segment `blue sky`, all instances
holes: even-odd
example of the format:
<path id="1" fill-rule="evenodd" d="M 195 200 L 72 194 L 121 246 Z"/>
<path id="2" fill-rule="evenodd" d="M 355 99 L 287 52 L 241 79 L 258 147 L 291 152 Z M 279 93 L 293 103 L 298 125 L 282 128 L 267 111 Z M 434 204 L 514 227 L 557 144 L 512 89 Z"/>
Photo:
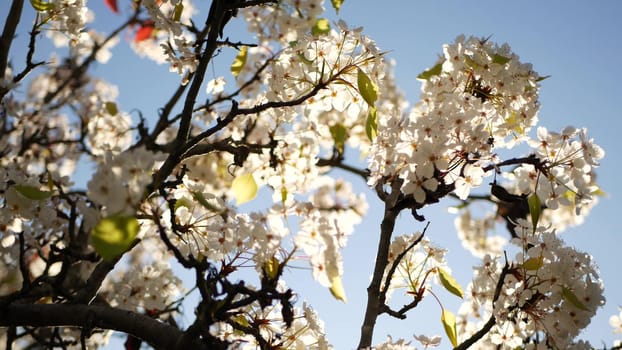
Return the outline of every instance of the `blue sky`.
<path id="1" fill-rule="evenodd" d="M 559 130 L 565 126 L 587 127 L 590 135 L 607 152 L 598 173 L 598 180 L 607 195 L 592 212 L 584 225 L 564 232 L 563 237 L 568 243 L 592 254 L 600 269 L 608 302 L 582 336 L 597 347 L 603 343 L 610 345 L 614 337 L 608 324 L 608 317 L 618 312 L 618 305 L 622 305 L 622 280 L 618 265 L 622 240 L 619 234 L 622 187 L 619 183 L 622 159 L 619 153 L 622 128 L 622 117 L 619 105 L 622 95 L 622 2 L 614 1 L 428 1 L 396 1 L 346 0 L 338 16 L 353 26 L 363 26 L 366 33 L 397 62 L 395 75 L 399 84 L 412 103 L 417 101 L 420 86 L 415 77 L 434 63 L 444 43 L 451 42 L 459 34 L 489 37 L 498 43 L 507 42 L 523 61 L 531 62 L 538 73 L 552 77 L 542 82 L 540 123 L 550 129 Z M 344 280 L 349 301 L 346 305 L 333 299 L 327 290 L 314 283 L 308 271 L 293 270 L 285 275 L 291 287 L 307 292 L 300 296 L 300 301 L 307 300 L 317 309 L 326 326 L 329 339 L 336 349 L 351 349 L 356 346 L 365 305 L 366 291 L 372 269 L 382 210 L 377 203 L 370 208 L 370 214 L 356 230 L 344 252 L 345 275 Z M 123 40 L 115 49 L 111 64 L 95 66 L 94 73 L 108 79 L 120 87 L 120 107 L 126 110 L 139 109 L 147 116 L 157 113 L 158 103 L 168 96 L 177 79 L 166 67 L 135 58 Z M 477 263 L 459 244 L 453 226 L 454 216 L 445 211 L 448 201 L 421 211 L 432 222 L 427 234 L 434 242 L 449 249 L 447 257 L 457 279 L 465 286 L 470 279 L 472 266 Z M 443 334 L 438 305 L 429 298 L 403 321 L 380 316 L 374 340 L 379 343 L 388 334 L 412 339 L 412 334 Z M 96 14 L 95 27 L 110 27 L 122 22 L 123 18 L 115 16 L 102 6 L 102 0 L 90 0 Z M 399 221 L 396 233 L 410 233 L 424 227 L 405 214 Z M 440 294 L 445 307 L 457 311 L 458 301 L 448 294 Z M 27 9 L 19 34 L 24 37 L 33 12 Z M 231 60 L 226 56 L 215 59 L 217 69 L 228 69 Z M 358 178 L 336 173 L 350 179 L 363 191 L 366 186 Z M 197 0 L 199 10 L 207 11 L 209 1 Z M 7 13 L 9 0 L 0 3 L 0 13 Z M 330 18 L 335 18 L 333 9 L 326 10 Z M 373 204 L 373 195 L 368 192 L 368 197 Z M 228 34 L 234 39 L 235 31 Z"/>

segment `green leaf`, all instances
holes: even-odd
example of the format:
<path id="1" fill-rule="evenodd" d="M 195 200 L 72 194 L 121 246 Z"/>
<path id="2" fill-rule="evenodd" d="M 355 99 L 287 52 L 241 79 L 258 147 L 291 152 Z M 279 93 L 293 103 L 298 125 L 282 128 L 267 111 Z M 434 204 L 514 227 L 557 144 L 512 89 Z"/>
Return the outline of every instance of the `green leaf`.
<path id="1" fill-rule="evenodd" d="M 280 262 L 277 258 L 273 256 L 264 266 L 263 269 L 264 272 L 268 278 L 268 279 L 273 281 L 277 279 L 278 277 L 279 270 L 280 266 Z"/>
<path id="2" fill-rule="evenodd" d="M 606 195 L 606 191 L 605 193 L 600 187 L 596 187 L 589 193 L 596 196 L 601 196 L 601 197 Z"/>
<path id="3" fill-rule="evenodd" d="M 332 137 L 334 142 L 334 146 L 340 154 L 344 153 L 345 146 L 345 142 L 347 138 L 347 129 L 341 124 L 335 124 L 329 128 Z"/>
<path id="4" fill-rule="evenodd" d="M 417 79 L 422 80 L 427 80 L 434 76 L 440 75 L 442 71 L 442 66 L 443 62 L 440 62 L 431 68 L 421 73 L 417 76 Z"/>
<path id="5" fill-rule="evenodd" d="M 183 13 L 184 7 L 181 1 L 175 7 L 173 21 L 178 22 L 180 21 L 182 13 Z"/>
<path id="6" fill-rule="evenodd" d="M 101 220 L 91 231 L 91 243 L 99 255 L 105 260 L 111 260 L 127 251 L 131 246 L 139 230 L 140 226 L 137 219 L 133 216 L 119 215 L 112 215 Z"/>
<path id="7" fill-rule="evenodd" d="M 331 285 L 329 289 L 331 293 L 336 299 L 344 302 L 344 303 L 348 302 L 345 294 L 345 290 L 343 286 L 342 280 L 340 276 L 335 276 L 330 278 Z"/>
<path id="8" fill-rule="evenodd" d="M 577 308 L 585 311 L 589 311 L 589 310 L 578 298 L 570 289 L 566 287 L 562 287 L 562 295 L 563 299 L 571 304 Z"/>
<path id="9" fill-rule="evenodd" d="M 199 202 L 204 208 L 208 210 L 216 213 L 220 213 L 223 211 L 222 208 L 220 208 L 214 205 L 208 201 L 203 193 L 196 191 L 195 190 L 192 194 L 193 198 Z"/>
<path id="10" fill-rule="evenodd" d="M 288 194 L 286 187 L 282 187 L 281 190 L 281 200 L 283 204 L 286 202 Z"/>
<path id="11" fill-rule="evenodd" d="M 454 314 L 449 311 L 443 309 L 441 319 L 444 329 L 454 348 L 457 346 L 457 337 L 456 322 Z"/>
<path id="12" fill-rule="evenodd" d="M 542 207 L 541 202 L 539 198 L 535 192 L 534 191 L 527 199 L 529 209 L 532 222 L 534 233 L 537 226 L 541 213 Z"/>
<path id="13" fill-rule="evenodd" d="M 369 106 L 374 107 L 376 101 L 378 97 L 378 88 L 371 80 L 368 75 L 359 68 L 357 75 L 357 82 L 359 91 L 364 100 L 368 103 Z"/>
<path id="14" fill-rule="evenodd" d="M 533 271 L 539 270 L 543 265 L 544 258 L 541 256 L 537 257 L 533 257 L 526 260 L 523 264 L 523 266 L 526 270 Z"/>
<path id="15" fill-rule="evenodd" d="M 441 283 L 446 290 L 455 295 L 463 299 L 464 293 L 459 283 L 450 275 L 448 271 L 443 269 L 439 268 L 437 269 Z"/>
<path id="16" fill-rule="evenodd" d="M 112 116 L 118 115 L 117 114 L 118 112 L 118 108 L 115 102 L 114 102 L 109 101 L 105 102 L 105 108 L 108 114 Z"/>
<path id="17" fill-rule="evenodd" d="M 30 2 L 33 8 L 37 11 L 41 12 L 45 12 L 54 9 L 54 5 L 52 3 L 44 1 L 45 0 L 30 0 Z"/>
<path id="18" fill-rule="evenodd" d="M 245 203 L 255 198 L 258 188 L 257 184 L 253 177 L 251 173 L 246 173 L 235 178 L 232 183 L 232 188 L 234 196 L 238 205 Z"/>
<path id="19" fill-rule="evenodd" d="M 547 79 L 551 77 L 550 75 L 546 75 L 548 76 L 539 77 L 534 81 L 539 82 Z"/>
<path id="20" fill-rule="evenodd" d="M 337 14 L 338 14 L 339 11 L 344 1 L 345 0 L 331 0 L 331 3 Z"/>
<path id="21" fill-rule="evenodd" d="M 366 133 L 370 141 L 372 141 L 376 138 L 377 134 L 377 111 L 375 107 L 370 107 L 368 115 L 366 120 L 365 129 Z"/>
<path id="22" fill-rule="evenodd" d="M 248 47 L 246 46 L 242 46 L 238 54 L 235 58 L 230 68 L 231 72 L 235 78 L 236 77 L 237 77 L 242 70 L 247 60 Z"/>
<path id="23" fill-rule="evenodd" d="M 180 198 L 175 201 L 174 209 L 176 210 L 180 208 L 180 207 L 184 207 L 190 209 L 193 207 L 193 203 L 188 199 L 184 197 Z"/>
<path id="24" fill-rule="evenodd" d="M 312 35 L 317 36 L 324 35 L 330 33 L 330 23 L 327 19 L 323 18 L 319 18 L 315 23 L 312 28 L 311 33 L 312 31 Z"/>
<path id="25" fill-rule="evenodd" d="M 19 193 L 25 197 L 31 200 L 43 200 L 51 197 L 53 193 L 50 191 L 41 191 L 38 187 L 27 185 L 14 185 L 13 188 Z"/>
<path id="26" fill-rule="evenodd" d="M 507 63 L 512 59 L 498 54 L 494 54 L 492 58 L 493 63 L 499 64 L 503 65 Z"/>

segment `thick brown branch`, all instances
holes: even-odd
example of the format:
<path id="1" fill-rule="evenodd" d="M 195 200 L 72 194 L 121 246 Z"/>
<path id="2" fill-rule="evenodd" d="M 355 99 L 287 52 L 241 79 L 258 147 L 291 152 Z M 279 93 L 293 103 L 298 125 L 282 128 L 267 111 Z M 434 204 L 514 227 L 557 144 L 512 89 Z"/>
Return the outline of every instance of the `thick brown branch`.
<path id="1" fill-rule="evenodd" d="M 6 20 L 0 41 L 0 79 L 4 78 L 5 73 L 8 63 L 8 58 L 11 44 L 14 38 L 16 29 L 21 18 L 21 14 L 23 7 L 24 0 L 13 0 L 11 7 L 7 15 Z M 5 94 L 5 87 L 0 87 L 0 98 Z"/>
<path id="2" fill-rule="evenodd" d="M 385 270 L 388 264 L 388 260 L 391 237 L 395 226 L 395 222 L 400 210 L 388 205 L 385 201 L 385 208 L 384 217 L 381 226 L 381 234 L 378 246 L 376 259 L 372 281 L 367 289 L 368 299 L 358 347 L 359 349 L 368 348 L 371 346 L 376 320 L 379 314 L 384 311 L 384 303 L 380 300 L 381 294 L 381 285 Z M 395 186 L 392 191 L 399 190 L 399 187 Z"/>
<path id="3" fill-rule="evenodd" d="M 226 13 L 225 4 L 223 0 L 214 0 L 212 2 L 208 18 L 206 20 L 206 28 L 209 28 L 206 47 L 200 58 L 189 89 L 185 99 L 184 106 L 182 111 L 179 129 L 174 144 L 174 150 L 168 157 L 156 175 L 154 181 L 153 189 L 158 188 L 163 181 L 169 176 L 177 164 L 183 159 L 183 155 L 188 148 L 187 141 L 190 135 L 192 116 L 197 97 L 201 89 L 206 70 L 213 55 L 218 46 L 217 40 L 219 35 L 220 29 L 224 26 Z"/>
<path id="4" fill-rule="evenodd" d="M 27 305 L 13 304 L 0 309 L 0 327 L 47 327 L 66 326 L 84 328 L 95 328 L 115 330 L 136 336 L 156 348 L 169 350 L 182 349 L 191 345 L 193 349 L 207 349 L 207 347 L 199 343 L 198 338 L 187 344 L 183 331 L 169 324 L 164 323 L 145 315 L 138 314 L 134 312 L 98 305 L 43 304 L 35 304 Z"/>

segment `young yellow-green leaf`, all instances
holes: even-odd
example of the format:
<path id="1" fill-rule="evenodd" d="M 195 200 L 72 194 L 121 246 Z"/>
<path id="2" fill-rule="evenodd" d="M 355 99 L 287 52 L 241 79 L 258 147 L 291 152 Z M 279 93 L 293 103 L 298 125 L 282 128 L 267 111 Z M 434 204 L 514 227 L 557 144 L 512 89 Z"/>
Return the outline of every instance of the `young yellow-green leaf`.
<path id="1" fill-rule="evenodd" d="M 542 256 L 538 257 L 533 257 L 528 259 L 523 263 L 523 267 L 527 270 L 530 271 L 534 271 L 538 270 L 543 266 L 543 262 L 544 258 Z"/>
<path id="2" fill-rule="evenodd" d="M 97 225 L 91 230 L 91 243 L 99 255 L 105 260 L 111 260 L 127 251 L 132 244 L 140 228 L 138 221 L 134 216 L 117 215 L 114 215 L 101 219 Z"/>
<path id="3" fill-rule="evenodd" d="M 115 102 L 114 102 L 109 101 L 105 102 L 105 108 L 108 114 L 112 116 L 118 115 L 117 114 L 118 112 L 118 108 Z"/>
<path id="4" fill-rule="evenodd" d="M 375 107 L 370 107 L 366 121 L 365 126 L 365 130 L 368 137 L 370 141 L 372 141 L 376 138 L 377 134 L 377 111 Z"/>
<path id="5" fill-rule="evenodd" d="M 542 205 L 541 207 L 541 202 L 537 194 L 535 192 L 530 195 L 529 196 L 527 200 L 532 222 L 532 224 L 534 231 L 535 232 L 541 213 Z"/>
<path id="6" fill-rule="evenodd" d="M 331 278 L 331 285 L 329 289 L 331 293 L 337 300 L 342 300 L 345 304 L 347 301 L 347 299 L 345 294 L 345 290 L 340 276 L 335 276 Z"/>
<path id="7" fill-rule="evenodd" d="M 184 207 L 189 209 L 193 207 L 193 205 L 192 201 L 191 201 L 185 197 L 181 197 L 175 201 L 174 209 L 176 210 L 180 208 L 180 207 Z"/>
<path id="8" fill-rule="evenodd" d="M 330 23 L 327 19 L 323 18 L 317 19 L 311 30 L 312 34 L 312 35 L 317 36 L 324 35 L 330 33 Z"/>
<path id="9" fill-rule="evenodd" d="M 264 270 L 264 272 L 270 280 L 276 280 L 278 276 L 280 264 L 279 260 L 275 257 L 273 256 L 268 262 L 264 264 L 263 272 Z"/>
<path id="10" fill-rule="evenodd" d="M 345 0 L 331 0 L 331 3 L 337 14 L 338 14 L 339 11 L 344 1 Z"/>
<path id="11" fill-rule="evenodd" d="M 588 311 L 588 309 L 578 298 L 571 290 L 566 287 L 562 287 L 562 295 L 563 299 L 571 304 L 577 308 L 586 311 Z"/>
<path id="12" fill-rule="evenodd" d="M 241 313 L 239 314 L 233 318 L 234 322 L 235 322 L 238 324 L 243 326 L 244 327 L 251 327 L 251 325 L 247 319 L 245 315 L 245 313 Z"/>
<path id="13" fill-rule="evenodd" d="M 444 329 L 454 348 L 457 346 L 457 338 L 456 322 L 454 314 L 449 311 L 443 309 L 441 319 Z"/>
<path id="14" fill-rule="evenodd" d="M 347 138 L 347 129 L 341 124 L 335 124 L 329 128 L 332 137 L 334 142 L 334 146 L 340 154 L 344 153 L 345 146 L 345 142 Z"/>
<path id="15" fill-rule="evenodd" d="M 33 8 L 37 11 L 41 12 L 45 12 L 53 9 L 54 7 L 55 6 L 51 3 L 43 0 L 30 0 L 30 2 Z"/>
<path id="16" fill-rule="evenodd" d="M 440 62 L 431 68 L 421 73 L 417 76 L 417 79 L 422 80 L 427 80 L 434 76 L 441 74 L 442 70 L 442 66 L 443 62 Z"/>
<path id="17" fill-rule="evenodd" d="M 247 59 L 248 47 L 246 46 L 242 46 L 238 54 L 235 58 L 234 61 L 231 66 L 230 69 L 234 77 L 237 77 L 242 70 L 245 64 Z"/>
<path id="18" fill-rule="evenodd" d="M 223 208 L 219 208 L 208 201 L 203 193 L 197 191 L 193 191 L 192 194 L 193 198 L 199 202 L 204 208 L 215 213 L 221 213 Z"/>
<path id="19" fill-rule="evenodd" d="M 281 200 L 283 204 L 286 202 L 288 194 L 287 189 L 284 187 L 282 187 L 281 190 Z"/>
<path id="20" fill-rule="evenodd" d="M 179 2 L 175 7 L 174 12 L 173 22 L 179 22 L 184 9 L 182 2 Z"/>
<path id="21" fill-rule="evenodd" d="M 235 178 L 232 183 L 232 190 L 235 198 L 238 205 L 245 203 L 255 198 L 258 188 L 257 184 L 253 177 L 251 173 L 246 173 Z"/>
<path id="22" fill-rule="evenodd" d="M 596 188 L 592 190 L 590 194 L 597 196 L 601 196 L 601 197 L 606 195 L 606 194 L 601 188 L 597 187 Z"/>
<path id="23" fill-rule="evenodd" d="M 507 63 L 512 59 L 498 54 L 494 54 L 492 58 L 493 63 L 495 63 L 503 65 Z"/>
<path id="24" fill-rule="evenodd" d="M 463 299 L 464 293 L 459 283 L 444 269 L 439 268 L 437 269 L 439 276 L 440 280 L 444 288 L 451 293 Z"/>
<path id="25" fill-rule="evenodd" d="M 48 198 L 54 194 L 50 191 L 41 191 L 38 187 L 27 185 L 14 185 L 13 188 L 19 193 L 23 196 L 31 200 L 43 200 Z"/>
<path id="26" fill-rule="evenodd" d="M 367 103 L 370 107 L 374 107 L 376 101 L 378 97 L 378 88 L 371 80 L 368 75 L 359 68 L 357 74 L 357 81 L 359 92 L 363 98 Z"/>

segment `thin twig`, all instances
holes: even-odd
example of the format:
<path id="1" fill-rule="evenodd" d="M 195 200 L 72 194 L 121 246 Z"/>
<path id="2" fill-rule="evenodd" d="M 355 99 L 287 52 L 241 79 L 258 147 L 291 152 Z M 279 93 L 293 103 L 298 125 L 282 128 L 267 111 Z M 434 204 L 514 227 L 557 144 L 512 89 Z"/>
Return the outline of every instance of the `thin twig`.
<path id="1" fill-rule="evenodd" d="M 475 343 L 486 335 L 494 325 L 496 323 L 496 319 L 493 312 L 489 319 L 479 331 L 475 333 L 470 337 L 453 349 L 455 350 L 466 350 Z M 509 271 L 510 267 L 506 255 L 506 262 L 500 274 L 499 279 L 496 286 L 492 301 L 493 307 L 494 310 L 494 304 L 498 299 L 501 293 L 505 278 Z"/>

